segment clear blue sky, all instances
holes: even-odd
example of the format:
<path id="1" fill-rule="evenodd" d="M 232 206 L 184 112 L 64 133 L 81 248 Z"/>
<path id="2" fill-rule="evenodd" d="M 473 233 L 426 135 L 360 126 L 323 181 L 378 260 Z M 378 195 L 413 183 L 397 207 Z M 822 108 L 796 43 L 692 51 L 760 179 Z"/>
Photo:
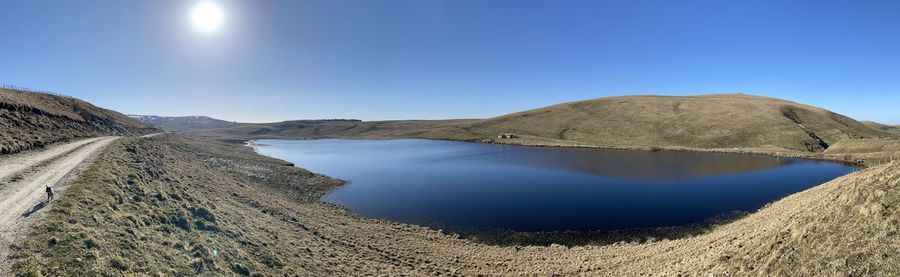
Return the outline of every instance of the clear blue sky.
<path id="1" fill-rule="evenodd" d="M 195 0 L 1 1 L 0 8 L 0 82 L 66 94 L 126 113 L 170 115 L 207 115 L 230 120 L 258 122 L 308 118 L 404 119 L 481 118 L 568 101 L 616 95 L 639 94 L 684 95 L 729 92 L 740 92 L 782 98 L 822 107 L 859 119 L 900 124 L 900 1 L 668 1 L 566 1 L 422 0 L 218 1 L 225 13 L 224 23 L 216 33 L 197 32 L 187 19 Z"/>

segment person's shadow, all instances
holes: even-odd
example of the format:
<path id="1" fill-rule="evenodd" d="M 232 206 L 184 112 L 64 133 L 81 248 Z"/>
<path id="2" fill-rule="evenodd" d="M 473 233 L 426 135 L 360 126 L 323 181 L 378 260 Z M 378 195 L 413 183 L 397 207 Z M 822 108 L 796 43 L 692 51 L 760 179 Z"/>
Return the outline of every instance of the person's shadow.
<path id="1" fill-rule="evenodd" d="M 42 201 L 37 204 L 33 206 L 30 210 L 26 211 L 23 215 L 23 217 L 27 217 L 26 218 L 32 215 L 37 212 L 43 208 L 47 206 L 48 202 L 46 201 Z"/>

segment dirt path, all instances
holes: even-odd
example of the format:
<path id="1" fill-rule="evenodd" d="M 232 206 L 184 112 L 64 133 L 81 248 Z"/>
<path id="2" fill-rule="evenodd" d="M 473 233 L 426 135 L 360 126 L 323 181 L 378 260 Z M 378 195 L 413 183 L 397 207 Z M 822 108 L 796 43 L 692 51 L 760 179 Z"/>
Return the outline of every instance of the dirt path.
<path id="1" fill-rule="evenodd" d="M 4 160 L 0 160 L 0 179 L 4 184 L 0 190 L 0 272 L 4 272 L 7 266 L 6 261 L 10 245 L 27 232 L 29 226 L 39 217 L 40 213 L 49 203 L 45 201 L 45 185 L 50 185 L 54 189 L 55 197 L 60 197 L 67 187 L 71 177 L 76 175 L 89 164 L 100 150 L 119 137 L 102 137 L 89 139 L 63 144 L 41 152 L 29 153 L 10 157 Z"/>
<path id="2" fill-rule="evenodd" d="M 161 132 L 157 133 L 154 133 L 141 136 L 143 138 L 149 138 L 159 135 L 167 133 L 165 132 Z"/>
<path id="3" fill-rule="evenodd" d="M 29 152 L 21 154 L 18 154 L 0 159 L 0 180 L 4 180 L 11 177 L 15 174 L 40 163 L 66 153 L 81 146 L 94 142 L 103 138 L 91 138 L 59 145 L 47 150 L 39 152 Z"/>

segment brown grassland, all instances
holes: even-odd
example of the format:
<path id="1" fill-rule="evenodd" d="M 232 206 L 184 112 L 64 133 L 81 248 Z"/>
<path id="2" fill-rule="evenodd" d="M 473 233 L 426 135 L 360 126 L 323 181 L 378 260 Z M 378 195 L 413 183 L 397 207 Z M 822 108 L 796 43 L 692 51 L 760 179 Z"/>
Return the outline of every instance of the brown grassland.
<path id="1" fill-rule="evenodd" d="M 342 182 L 290 166 L 281 161 L 256 155 L 251 149 L 170 135 L 147 138 L 129 138 L 113 144 L 73 186 L 65 199 L 56 204 L 27 240 L 14 247 L 15 273 L 24 276 L 85 274 L 114 276 L 123 273 L 178 275 L 211 274 L 331 276 L 369 274 L 404 275 L 577 275 L 723 275 L 898 275 L 900 240 L 900 163 L 890 162 L 870 167 L 775 202 L 743 218 L 717 226 L 701 234 L 677 239 L 651 239 L 645 242 L 624 241 L 612 244 L 579 246 L 496 246 L 481 244 L 422 227 L 357 217 L 344 209 L 317 201 L 318 197 Z"/>
<path id="2" fill-rule="evenodd" d="M 10 246 L 14 274 L 22 276 L 219 275 L 290 276 L 405 275 L 583 275 L 602 276 L 745 275 L 772 276 L 871 275 L 888 276 L 900 274 L 900 161 L 900 139 L 888 129 L 879 128 L 818 108 L 777 99 L 743 95 L 710 95 L 693 97 L 635 96 L 606 98 L 569 103 L 483 120 L 403 121 L 364 122 L 348 120 L 293 121 L 202 129 L 194 121 L 190 131 L 147 138 L 127 137 L 111 144 L 51 208 L 26 239 Z M 253 150 L 233 143 L 256 138 L 314 139 L 319 138 L 385 139 L 392 138 L 429 138 L 529 145 L 694 151 L 721 151 L 849 161 L 866 168 L 782 199 L 740 218 L 678 233 L 651 233 L 575 244 L 542 246 L 491 245 L 422 227 L 359 217 L 344 208 L 319 201 L 319 197 L 343 182 L 295 167 L 285 162 L 255 154 Z M 44 109 L 66 118 L 78 116 L 63 109 Z M 496 138 L 499 133 L 515 133 L 517 138 Z M 79 121 L 71 118 L 58 122 Z"/>
<path id="3" fill-rule="evenodd" d="M 246 124 L 231 128 L 202 129 L 184 132 L 188 135 L 221 139 L 255 139 L 266 138 L 289 139 L 346 138 L 363 139 L 410 138 L 445 139 L 531 145 L 568 146 L 643 149 L 732 149 L 787 152 L 822 152 L 834 144 L 847 139 L 897 139 L 898 135 L 823 109 L 779 99 L 740 94 L 715 94 L 695 96 L 623 96 L 572 102 L 480 120 L 402 121 L 289 121 L 276 123 Z M 517 138 L 506 139 L 496 138 L 500 133 L 514 133 Z"/>
<path id="4" fill-rule="evenodd" d="M 0 88 L 0 155 L 11 154 L 43 147 L 50 144 L 79 138 L 109 135 L 137 135 L 158 132 L 155 128 L 145 125 L 117 112 L 96 107 L 84 101 L 69 97 L 14 89 Z"/>

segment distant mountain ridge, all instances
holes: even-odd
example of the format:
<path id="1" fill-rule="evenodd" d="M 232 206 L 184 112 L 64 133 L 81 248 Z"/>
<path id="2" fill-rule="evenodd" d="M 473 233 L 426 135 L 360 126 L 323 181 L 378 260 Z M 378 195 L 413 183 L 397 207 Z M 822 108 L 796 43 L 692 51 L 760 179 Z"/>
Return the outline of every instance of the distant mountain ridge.
<path id="1" fill-rule="evenodd" d="M 183 132 L 213 129 L 229 128 L 243 126 L 253 126 L 257 123 L 242 123 L 218 119 L 206 116 L 166 116 L 129 114 L 128 116 L 141 122 L 161 129 L 166 131 L 175 132 Z M 331 123 L 335 122 L 342 123 L 348 123 L 352 124 L 362 122 L 362 120 L 356 119 L 312 119 L 308 120 L 288 121 L 278 123 L 280 124 L 291 124 L 288 122 L 327 123 Z"/>
<path id="2" fill-rule="evenodd" d="M 455 120 L 407 120 L 383 121 L 333 120 L 298 120 L 269 123 L 241 123 L 229 128 L 207 129 L 188 130 L 181 132 L 189 135 L 215 137 L 227 139 L 243 139 L 262 138 L 285 139 L 314 139 L 337 138 L 370 139 L 401 138 L 419 138 L 426 137 L 433 132 L 459 124 L 474 121 L 467 119 L 457 119 Z"/>
<path id="3" fill-rule="evenodd" d="M 166 131 L 177 132 L 202 129 L 225 128 L 237 126 L 238 123 L 213 118 L 205 116 L 167 116 L 145 115 L 137 115 L 129 114 L 128 116 L 141 122 L 161 129 Z"/>
<path id="4" fill-rule="evenodd" d="M 780 99 L 742 94 L 713 94 L 693 96 L 622 96 L 571 102 L 480 120 L 420 120 L 337 122 L 288 121 L 275 123 L 241 124 L 227 128 L 185 131 L 195 135 L 235 139 L 274 138 L 300 139 L 321 138 L 413 138 L 469 140 L 512 144 L 641 148 L 730 149 L 737 148 L 821 152 L 833 144 L 846 139 L 898 138 L 898 134 L 867 125 L 845 116 L 824 109 Z M 514 138 L 497 138 L 501 134 L 513 134 Z"/>
<path id="5" fill-rule="evenodd" d="M 70 140 L 75 138 L 114 135 L 138 135 L 159 132 L 156 128 L 144 124 L 117 112 L 97 107 L 84 101 L 71 97 L 39 92 L 35 92 L 7 87 L 2 87 L 0 91 L 0 145 L 0 154 L 10 154 L 41 147 L 52 143 Z"/>
<path id="6" fill-rule="evenodd" d="M 870 121 L 863 121 L 861 122 L 873 128 L 900 135 L 900 125 L 888 125 Z"/>

